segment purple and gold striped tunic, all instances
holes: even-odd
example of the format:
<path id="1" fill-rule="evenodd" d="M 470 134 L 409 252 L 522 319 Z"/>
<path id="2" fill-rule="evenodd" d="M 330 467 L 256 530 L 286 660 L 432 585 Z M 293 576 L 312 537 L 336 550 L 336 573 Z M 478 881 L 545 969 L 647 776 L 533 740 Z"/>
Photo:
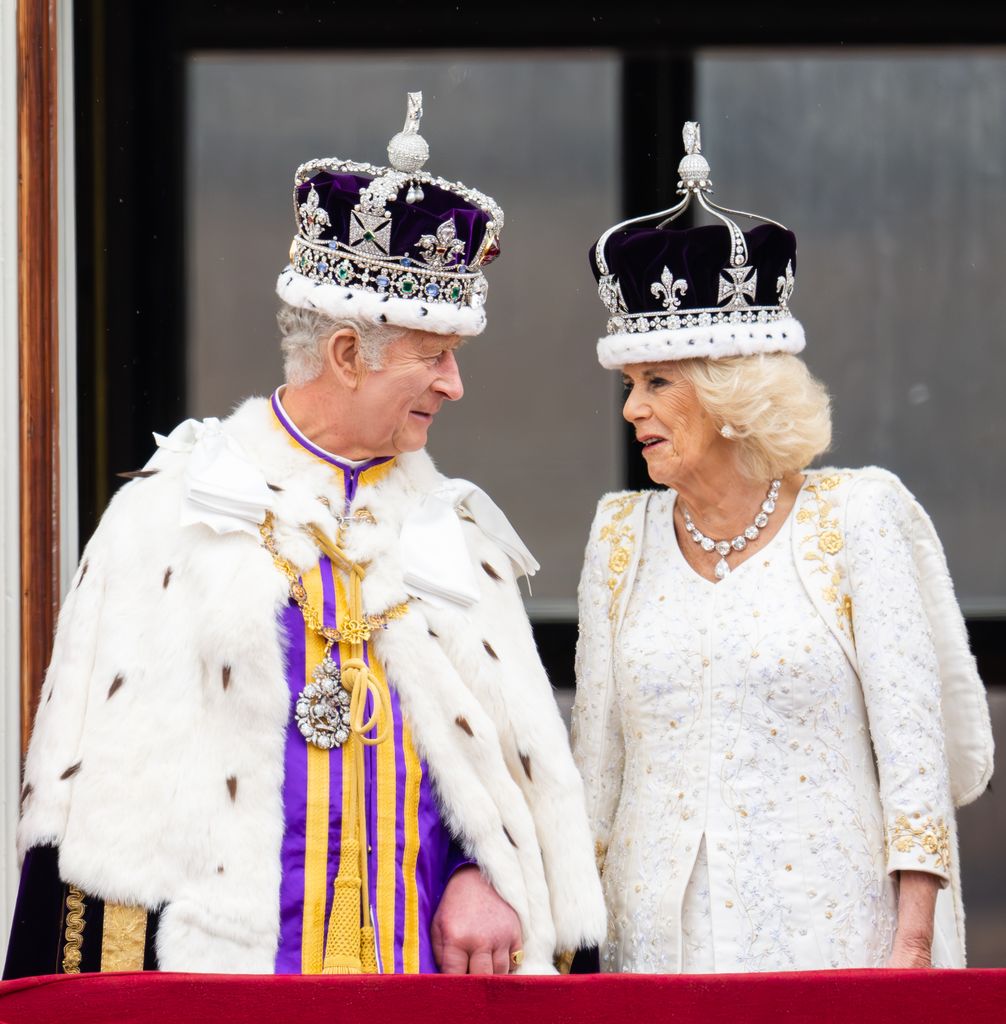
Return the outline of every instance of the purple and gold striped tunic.
<path id="1" fill-rule="evenodd" d="M 373 911 L 379 969 L 384 973 L 424 973 L 437 971 L 430 943 L 430 924 L 451 873 L 467 862 L 442 821 L 424 762 L 417 756 L 394 686 L 375 659 L 368 643 L 363 655 L 385 692 L 394 725 L 385 742 L 365 749 L 366 813 L 370 902 Z M 338 872 L 343 818 L 348 810 L 349 793 L 344 781 L 342 748 L 325 751 L 308 744 L 295 726 L 294 705 L 324 653 L 323 642 L 306 626 L 300 608 L 292 602 L 280 613 L 291 707 L 286 736 L 283 798 L 285 819 L 280 896 L 280 934 L 275 973 L 321 973 L 335 876 Z M 347 513 L 358 489 L 374 484 L 393 469 L 394 459 L 384 458 L 353 465 L 317 447 L 298 431 L 283 409 L 277 392 L 271 400 L 277 424 L 295 444 L 328 464 L 343 486 Z M 334 626 L 347 616 L 346 576 L 324 555 L 317 566 L 301 578 L 314 608 L 323 608 L 324 625 Z M 338 663 L 349 656 L 348 647 L 338 645 L 331 654 Z M 366 718 L 372 714 L 372 698 L 368 697 Z"/>

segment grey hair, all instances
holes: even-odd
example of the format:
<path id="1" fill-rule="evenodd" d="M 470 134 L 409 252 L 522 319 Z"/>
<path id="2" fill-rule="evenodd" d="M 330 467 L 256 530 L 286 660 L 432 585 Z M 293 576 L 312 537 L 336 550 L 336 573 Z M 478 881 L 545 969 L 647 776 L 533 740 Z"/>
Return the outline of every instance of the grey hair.
<path id="1" fill-rule="evenodd" d="M 349 328 L 357 334 L 361 359 L 369 369 L 381 369 L 385 348 L 404 334 L 406 329 L 392 325 L 381 325 L 348 315 L 333 317 L 321 310 L 298 307 L 282 302 L 277 313 L 277 321 L 280 331 L 286 383 L 295 386 L 303 385 L 317 378 L 324 368 L 326 342 L 336 331 Z"/>

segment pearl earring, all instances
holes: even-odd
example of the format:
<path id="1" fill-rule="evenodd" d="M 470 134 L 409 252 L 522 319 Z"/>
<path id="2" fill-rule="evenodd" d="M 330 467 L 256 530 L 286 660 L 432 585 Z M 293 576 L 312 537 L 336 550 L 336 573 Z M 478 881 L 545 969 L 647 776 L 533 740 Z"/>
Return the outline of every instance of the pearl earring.
<path id="1" fill-rule="evenodd" d="M 721 426 L 719 431 L 722 437 L 728 440 L 735 438 L 736 434 L 733 428 L 728 423 Z"/>

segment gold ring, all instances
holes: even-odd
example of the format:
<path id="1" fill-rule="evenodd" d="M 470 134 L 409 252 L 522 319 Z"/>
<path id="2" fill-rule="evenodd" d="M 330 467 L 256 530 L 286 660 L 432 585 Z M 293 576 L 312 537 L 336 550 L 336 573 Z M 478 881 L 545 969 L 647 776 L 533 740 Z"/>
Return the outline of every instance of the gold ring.
<path id="1" fill-rule="evenodd" d="M 522 963 L 524 959 L 524 951 L 521 949 L 512 951 L 510 959 L 513 967 L 519 967 Z"/>

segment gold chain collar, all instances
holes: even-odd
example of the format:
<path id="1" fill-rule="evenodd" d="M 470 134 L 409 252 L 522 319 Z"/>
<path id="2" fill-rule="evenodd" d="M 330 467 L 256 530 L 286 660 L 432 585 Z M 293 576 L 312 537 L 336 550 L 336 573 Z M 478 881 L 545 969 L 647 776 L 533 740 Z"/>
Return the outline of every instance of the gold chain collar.
<path id="1" fill-rule="evenodd" d="M 300 608 L 307 626 L 325 642 L 325 656 L 329 657 L 332 647 L 337 643 L 360 645 L 369 642 L 374 631 L 385 627 L 389 622 L 403 617 L 408 611 L 408 603 L 398 604 L 379 614 L 364 615 L 358 597 L 359 584 L 365 576 L 365 566 L 352 561 L 338 546 L 332 544 L 317 524 L 309 527 L 312 538 L 324 554 L 346 571 L 355 585 L 350 588 L 349 616 L 335 628 L 326 626 L 318 612 L 310 603 L 298 569 L 278 551 L 274 531 L 275 519 L 272 512 L 267 512 L 259 531 L 263 545 L 272 557 L 274 565 L 288 578 L 290 596 Z"/>

